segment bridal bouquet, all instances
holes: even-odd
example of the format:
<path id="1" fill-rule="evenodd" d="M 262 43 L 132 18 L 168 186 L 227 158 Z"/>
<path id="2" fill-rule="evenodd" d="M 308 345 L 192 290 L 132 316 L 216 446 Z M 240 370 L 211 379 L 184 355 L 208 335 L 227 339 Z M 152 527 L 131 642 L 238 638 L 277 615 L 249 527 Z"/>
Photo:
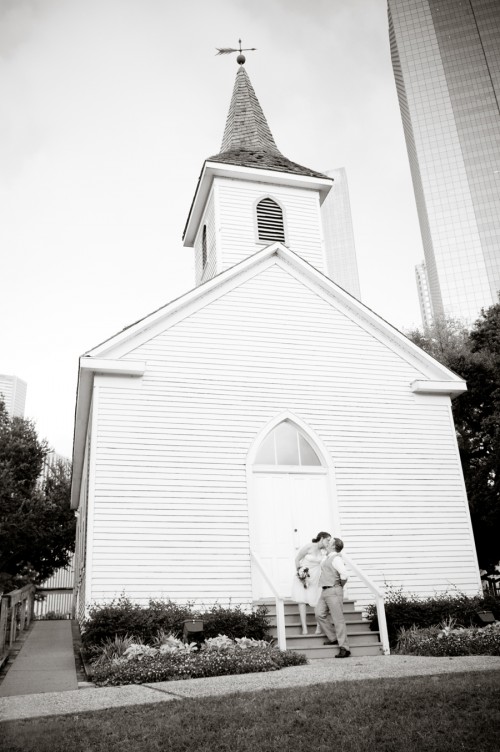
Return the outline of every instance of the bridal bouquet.
<path id="1" fill-rule="evenodd" d="M 304 588 L 307 588 L 309 583 L 308 581 L 310 577 L 309 569 L 306 567 L 300 567 L 297 571 L 297 576 L 303 585 Z"/>

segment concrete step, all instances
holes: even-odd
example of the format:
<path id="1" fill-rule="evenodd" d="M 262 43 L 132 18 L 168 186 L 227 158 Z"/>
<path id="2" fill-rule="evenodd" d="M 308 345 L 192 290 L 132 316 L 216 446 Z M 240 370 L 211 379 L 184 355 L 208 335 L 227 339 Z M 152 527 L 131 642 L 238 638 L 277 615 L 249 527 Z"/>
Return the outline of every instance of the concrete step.
<path id="1" fill-rule="evenodd" d="M 298 606 L 296 602 L 286 600 L 284 604 L 285 616 L 285 631 L 287 648 L 305 654 L 309 660 L 333 657 L 339 652 L 337 647 L 323 645 L 325 635 L 315 635 L 316 623 L 313 607 L 307 607 L 307 622 L 309 634 L 303 636 Z M 354 600 L 345 600 L 343 606 L 349 643 L 352 656 L 377 655 L 383 654 L 383 650 L 378 632 L 370 630 L 370 623 L 363 619 L 361 611 L 356 610 Z M 257 603 L 267 607 L 270 626 L 270 635 L 277 638 L 277 624 L 275 603 L 274 598 Z"/>
<path id="2" fill-rule="evenodd" d="M 363 620 L 361 612 L 344 612 L 346 622 L 361 624 L 365 624 L 369 626 L 369 622 Z M 292 613 L 285 613 L 285 626 L 292 625 L 300 623 L 300 616 L 298 612 Z M 306 614 L 306 620 L 308 625 L 316 625 L 316 619 L 314 614 Z M 268 620 L 270 624 L 275 625 L 277 624 L 277 616 L 274 614 L 268 616 Z"/>
<path id="3" fill-rule="evenodd" d="M 345 619 L 348 633 L 354 632 L 358 632 L 366 634 L 379 634 L 376 632 L 371 632 L 369 622 L 361 622 L 355 620 Z M 294 622 L 285 620 L 285 630 L 287 636 L 302 635 L 302 626 L 299 620 L 297 618 Z M 312 622 L 308 621 L 308 632 L 310 635 L 314 635 L 316 628 L 316 622 Z M 271 633 L 275 634 L 277 630 L 277 626 L 276 622 L 271 622 Z"/>
<path id="4" fill-rule="evenodd" d="M 276 607 L 274 599 L 272 601 L 260 602 L 254 602 L 253 606 L 265 605 L 269 616 L 275 615 L 276 611 Z M 294 614 L 298 613 L 298 603 L 291 601 L 284 601 L 284 608 L 285 614 Z M 343 605 L 344 609 L 344 613 L 361 613 L 355 610 L 355 602 L 350 600 L 344 600 Z M 306 613 L 309 614 L 314 615 L 314 607 L 306 606 Z"/>
<path id="5" fill-rule="evenodd" d="M 323 647 L 323 643 L 326 638 L 324 635 L 291 635 L 287 633 L 286 636 L 287 644 L 287 648 L 301 652 L 303 648 L 316 648 Z M 379 634 L 375 632 L 368 633 L 348 631 L 348 641 L 351 646 L 376 645 L 380 645 Z"/>
<path id="6" fill-rule="evenodd" d="M 313 660 L 330 658 L 334 658 L 338 652 L 338 648 L 325 646 L 314 648 L 309 648 L 299 649 L 296 651 L 305 655 L 309 660 Z M 353 657 L 359 657 L 369 655 L 383 655 L 382 645 L 378 644 L 373 644 L 371 645 L 350 645 L 350 650 Z M 288 649 L 296 649 L 291 647 Z"/>

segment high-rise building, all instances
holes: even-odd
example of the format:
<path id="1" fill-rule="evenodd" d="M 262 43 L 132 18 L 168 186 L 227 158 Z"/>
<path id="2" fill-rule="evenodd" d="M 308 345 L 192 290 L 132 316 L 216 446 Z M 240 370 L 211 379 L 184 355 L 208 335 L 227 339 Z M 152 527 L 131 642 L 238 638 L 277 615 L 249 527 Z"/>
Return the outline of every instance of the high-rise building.
<path id="1" fill-rule="evenodd" d="M 8 414 L 12 417 L 24 417 L 25 405 L 26 398 L 27 384 L 16 376 L 10 375 L 0 374 L 0 396 L 5 403 Z"/>
<path id="2" fill-rule="evenodd" d="M 355 246 L 347 178 L 345 168 L 339 168 L 324 172 L 327 176 L 333 178 L 333 186 L 323 202 L 321 212 L 327 260 L 328 276 L 344 289 L 360 300 L 361 296 Z"/>
<path id="3" fill-rule="evenodd" d="M 415 269 L 418 297 L 420 306 L 422 322 L 424 328 L 431 326 L 433 318 L 429 287 L 425 262 L 421 262 L 420 264 L 416 265 Z"/>
<path id="4" fill-rule="evenodd" d="M 500 280 L 500 0 L 387 0 L 392 60 L 408 152 L 423 241 L 433 316 L 449 315 L 470 322 L 476 319 L 481 309 L 497 302 Z"/>

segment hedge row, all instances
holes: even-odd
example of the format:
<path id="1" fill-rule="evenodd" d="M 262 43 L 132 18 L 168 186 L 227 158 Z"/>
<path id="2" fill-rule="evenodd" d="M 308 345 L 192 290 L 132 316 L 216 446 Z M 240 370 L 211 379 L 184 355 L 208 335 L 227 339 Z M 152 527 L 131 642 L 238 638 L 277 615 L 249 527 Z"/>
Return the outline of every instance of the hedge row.
<path id="1" fill-rule="evenodd" d="M 400 654 L 426 656 L 440 656 L 491 655 L 500 656 L 500 622 L 481 628 L 476 627 L 462 628 L 450 628 L 429 627 L 421 629 L 414 628 L 401 630 L 396 648 L 394 652 Z"/>
<path id="2" fill-rule="evenodd" d="M 228 607 L 214 605 L 205 610 L 195 609 L 191 604 L 181 605 L 171 601 L 150 600 L 147 608 L 133 603 L 125 596 L 109 604 L 95 606 L 90 609 L 89 616 L 82 626 L 82 644 L 85 651 L 108 640 L 117 637 L 133 636 L 140 642 L 151 645 L 160 631 L 171 633 L 182 636 L 184 620 L 202 620 L 204 627 L 203 632 L 206 639 L 222 634 L 233 639 L 244 637 L 260 640 L 269 638 L 269 624 L 266 607 L 259 607 L 249 612 L 244 612 L 240 606 Z"/>
<path id="3" fill-rule="evenodd" d="M 420 629 L 434 627 L 451 620 L 459 627 L 468 627 L 481 624 L 477 611 L 491 611 L 496 619 L 500 620 L 500 597 L 487 594 L 474 596 L 470 596 L 457 592 L 436 595 L 423 600 L 412 594 L 405 593 L 400 589 L 388 588 L 386 589 L 385 606 L 390 645 L 395 648 L 401 629 L 407 630 L 415 627 Z M 367 610 L 372 630 L 378 630 L 378 621 L 375 605 L 370 605 Z"/>

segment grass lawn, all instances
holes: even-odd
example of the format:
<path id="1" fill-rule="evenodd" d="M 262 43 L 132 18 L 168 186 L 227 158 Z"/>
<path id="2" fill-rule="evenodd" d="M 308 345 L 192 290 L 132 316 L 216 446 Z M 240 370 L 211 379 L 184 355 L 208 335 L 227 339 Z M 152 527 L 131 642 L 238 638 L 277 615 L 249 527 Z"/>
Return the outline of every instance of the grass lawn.
<path id="1" fill-rule="evenodd" d="M 500 748 L 500 672 L 492 671 L 395 679 L 354 681 L 309 687 L 237 694 L 220 697 L 167 702 L 161 705 L 139 706 L 74 715 L 0 723 L 0 748 L 5 752 L 147 752 L 158 750 L 173 752 L 266 752 L 273 750 L 300 752 L 455 752 L 462 750 L 482 752 L 498 752 Z"/>

